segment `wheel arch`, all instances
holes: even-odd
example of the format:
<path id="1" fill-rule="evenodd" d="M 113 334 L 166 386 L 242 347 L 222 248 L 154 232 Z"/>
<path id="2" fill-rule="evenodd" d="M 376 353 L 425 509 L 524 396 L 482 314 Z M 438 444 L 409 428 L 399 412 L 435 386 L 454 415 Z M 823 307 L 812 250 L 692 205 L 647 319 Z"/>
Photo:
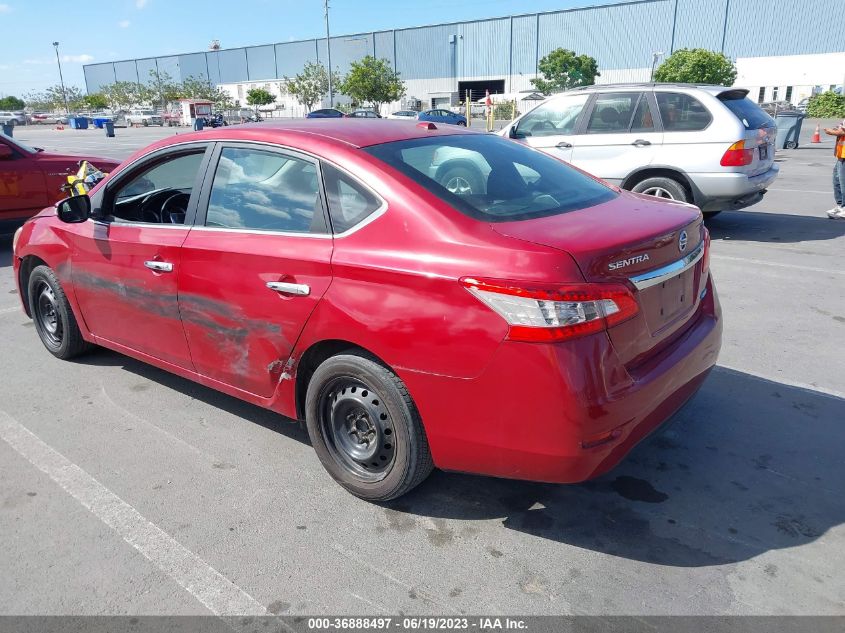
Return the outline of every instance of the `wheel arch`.
<path id="1" fill-rule="evenodd" d="M 18 280 L 25 312 L 32 319 L 29 302 L 29 278 L 33 270 L 39 265 L 49 266 L 48 263 L 36 255 L 26 255 L 21 260 Z"/>
<path id="2" fill-rule="evenodd" d="M 651 165 L 640 169 L 628 175 L 621 184 L 621 188 L 630 190 L 639 183 L 649 178 L 656 177 L 661 177 L 670 178 L 680 183 L 689 197 L 690 201 L 697 203 L 699 195 L 697 190 L 688 176 L 682 171 L 672 167 L 666 166 L 657 166 Z"/>
<path id="3" fill-rule="evenodd" d="M 356 343 L 341 339 L 327 339 L 312 343 L 302 354 L 299 359 L 295 376 L 295 390 L 294 395 L 296 416 L 298 420 L 305 420 L 304 406 L 309 382 L 315 370 L 326 360 L 343 352 L 356 352 L 377 362 L 395 372 L 393 368 L 375 353 Z"/>

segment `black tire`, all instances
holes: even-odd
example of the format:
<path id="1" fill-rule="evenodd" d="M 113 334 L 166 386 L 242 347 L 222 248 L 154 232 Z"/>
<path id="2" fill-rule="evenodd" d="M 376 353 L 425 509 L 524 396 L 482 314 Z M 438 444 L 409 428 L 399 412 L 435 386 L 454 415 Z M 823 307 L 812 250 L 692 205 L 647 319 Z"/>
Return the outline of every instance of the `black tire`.
<path id="1" fill-rule="evenodd" d="M 27 283 L 29 308 L 39 337 L 49 352 L 58 358 L 66 360 L 82 354 L 90 349 L 91 345 L 83 339 L 70 305 L 58 279 L 52 269 L 47 266 L 42 265 L 34 268 Z"/>
<path id="2" fill-rule="evenodd" d="M 466 123 L 462 121 L 460 121 L 456 123 L 459 126 L 466 127 Z"/>
<path id="3" fill-rule="evenodd" d="M 677 200 L 683 202 L 689 202 L 688 195 L 683 185 L 675 179 L 667 177 L 651 177 L 643 180 L 635 184 L 630 190 L 637 193 L 642 193 L 660 198 Z"/>
<path id="4" fill-rule="evenodd" d="M 708 219 L 712 218 L 716 216 L 722 212 L 721 210 L 716 210 L 718 211 L 709 211 L 703 212 L 704 219 Z"/>
<path id="5" fill-rule="evenodd" d="M 149 121 L 146 119 L 142 119 L 142 123 L 143 127 L 148 127 L 149 125 Z"/>
<path id="6" fill-rule="evenodd" d="M 447 162 L 440 168 L 436 178 L 437 182 L 454 194 L 459 196 L 466 195 L 480 194 L 484 192 L 484 183 L 483 176 L 477 169 L 461 165 L 449 166 Z"/>
<path id="7" fill-rule="evenodd" d="M 326 470 L 340 485 L 356 496 L 369 501 L 386 501 L 403 495 L 423 481 L 434 470 L 426 436 L 418 411 L 404 384 L 396 374 L 376 360 L 350 351 L 329 358 L 316 369 L 308 385 L 305 407 L 306 426 L 314 449 Z"/>

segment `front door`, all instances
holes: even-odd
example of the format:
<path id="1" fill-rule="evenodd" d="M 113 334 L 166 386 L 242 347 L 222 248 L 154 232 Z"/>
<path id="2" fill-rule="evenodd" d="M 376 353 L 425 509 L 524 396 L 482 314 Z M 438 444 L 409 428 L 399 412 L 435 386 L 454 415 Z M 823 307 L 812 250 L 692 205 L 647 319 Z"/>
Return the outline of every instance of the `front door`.
<path id="1" fill-rule="evenodd" d="M 206 144 L 199 144 L 160 154 L 112 182 L 94 196 L 92 205 L 104 214 L 103 220 L 84 222 L 74 234 L 72 277 L 76 296 L 86 326 L 96 336 L 182 368 L 192 369 L 192 365 L 178 306 L 177 279 L 181 263 L 181 247 L 188 234 L 204 165 Z"/>
<path id="2" fill-rule="evenodd" d="M 201 374 L 251 394 L 267 398 L 273 396 L 295 344 L 309 316 L 330 284 L 333 241 L 325 217 L 318 164 L 307 156 L 259 145 L 231 143 L 220 145 L 212 162 L 215 168 L 200 202 L 197 224 L 184 243 L 178 276 L 180 309 L 195 368 Z"/>
<path id="3" fill-rule="evenodd" d="M 594 175 L 618 185 L 631 173 L 652 163 L 663 140 L 663 134 L 655 125 L 656 118 L 647 92 L 628 91 L 624 92 L 598 94 L 590 110 L 586 126 L 573 150 L 572 164 Z"/>
<path id="4" fill-rule="evenodd" d="M 511 136 L 520 139 L 528 145 L 566 161 L 571 161 L 573 148 L 578 137 L 576 135 L 582 112 L 589 98 L 589 94 L 580 94 L 559 98 L 554 98 L 536 108 L 523 117 L 512 130 Z"/>

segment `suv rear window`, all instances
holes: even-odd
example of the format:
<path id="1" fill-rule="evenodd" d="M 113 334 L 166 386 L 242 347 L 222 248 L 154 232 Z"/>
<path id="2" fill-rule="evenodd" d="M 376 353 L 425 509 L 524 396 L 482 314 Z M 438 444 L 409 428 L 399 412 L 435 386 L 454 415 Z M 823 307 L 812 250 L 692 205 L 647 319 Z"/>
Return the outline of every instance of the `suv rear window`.
<path id="1" fill-rule="evenodd" d="M 593 206 L 614 199 L 617 195 L 612 189 L 545 154 L 501 137 L 481 134 L 466 134 L 413 139 L 367 147 L 365 151 L 398 170 L 459 211 L 476 219 L 489 222 L 501 222 L 544 217 Z"/>
<path id="2" fill-rule="evenodd" d="M 774 121 L 765 111 L 752 101 L 745 96 L 744 92 L 726 92 L 719 95 L 718 99 L 742 122 L 746 129 L 753 130 L 775 126 Z"/>

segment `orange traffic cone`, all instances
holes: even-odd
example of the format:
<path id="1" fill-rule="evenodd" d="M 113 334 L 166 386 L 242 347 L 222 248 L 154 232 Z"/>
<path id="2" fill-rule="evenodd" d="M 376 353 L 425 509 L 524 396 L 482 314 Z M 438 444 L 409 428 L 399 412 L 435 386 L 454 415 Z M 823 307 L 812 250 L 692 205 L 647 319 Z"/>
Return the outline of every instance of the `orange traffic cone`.
<path id="1" fill-rule="evenodd" d="M 61 122 L 57 123 L 55 130 L 62 131 L 64 130 L 64 127 L 62 123 Z"/>
<path id="2" fill-rule="evenodd" d="M 819 143 L 821 142 L 820 133 L 820 126 L 818 123 L 817 125 L 811 140 L 811 143 Z"/>

